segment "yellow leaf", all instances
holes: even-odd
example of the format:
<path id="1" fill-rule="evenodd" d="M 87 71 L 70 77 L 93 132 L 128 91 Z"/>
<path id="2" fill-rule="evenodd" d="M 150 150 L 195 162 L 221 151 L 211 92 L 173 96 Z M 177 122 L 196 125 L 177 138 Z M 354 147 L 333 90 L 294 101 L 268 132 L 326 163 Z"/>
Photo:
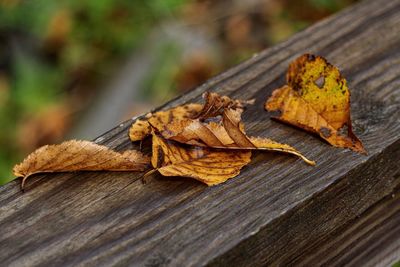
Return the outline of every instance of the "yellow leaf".
<path id="1" fill-rule="evenodd" d="M 350 115 L 350 92 L 347 86 L 347 82 L 341 75 L 338 69 L 329 63 L 322 57 L 305 54 L 290 64 L 287 74 L 287 85 L 275 90 L 272 95 L 265 104 L 265 108 L 270 111 L 279 113 L 275 118 L 288 123 L 312 132 L 318 133 L 321 137 L 334 146 L 339 147 L 349 148 L 357 152 L 366 153 L 361 141 L 355 136 L 352 130 Z M 342 134 L 341 131 L 347 125 L 347 135 Z"/>

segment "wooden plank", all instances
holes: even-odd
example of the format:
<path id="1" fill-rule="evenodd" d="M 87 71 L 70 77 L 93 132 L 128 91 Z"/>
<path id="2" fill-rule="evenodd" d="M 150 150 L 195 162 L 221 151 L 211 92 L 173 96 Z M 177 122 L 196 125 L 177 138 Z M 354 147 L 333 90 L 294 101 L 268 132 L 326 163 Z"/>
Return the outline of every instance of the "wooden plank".
<path id="1" fill-rule="evenodd" d="M 252 163 L 238 176 L 219 186 L 208 187 L 189 179 L 154 176 L 154 180 L 143 186 L 139 174 L 121 173 L 87 173 L 43 175 L 30 180 L 26 193 L 20 193 L 18 180 L 0 187 L 0 263 L 5 266 L 66 265 L 128 265 L 151 266 L 252 265 L 310 263 L 326 262 L 331 265 L 342 263 L 356 264 L 363 250 L 374 250 L 377 257 L 365 257 L 369 263 L 379 262 L 386 253 L 390 262 L 398 258 L 399 249 L 397 236 L 391 235 L 381 242 L 392 246 L 372 246 L 382 232 L 373 219 L 363 219 L 400 185 L 400 34 L 400 0 L 370 0 L 361 3 L 307 29 L 279 45 L 264 51 L 162 107 L 166 108 L 190 101 L 198 101 L 203 91 L 210 90 L 236 97 L 256 98 L 256 104 L 248 109 L 244 115 L 249 134 L 269 137 L 291 144 L 319 163 L 316 167 L 310 167 L 294 157 L 272 153 L 255 153 Z M 347 150 L 332 148 L 317 138 L 299 130 L 270 120 L 268 113 L 263 110 L 263 103 L 273 90 L 284 83 L 284 75 L 289 62 L 306 51 L 322 55 L 342 69 L 352 91 L 352 116 L 356 134 L 363 140 L 369 155 L 363 156 Z M 95 140 L 120 151 L 132 146 L 126 133 L 132 121 L 127 121 Z M 364 231 L 377 238 L 366 238 L 357 248 L 354 234 L 362 236 Z M 388 205 L 378 213 L 398 214 L 393 205 Z M 346 244 L 354 249 L 347 253 Z"/>
<path id="2" fill-rule="evenodd" d="M 342 266 L 346 265 L 361 266 L 391 266 L 394 262 L 400 258 L 400 188 L 397 187 L 393 194 L 389 195 L 374 205 L 358 218 L 352 221 L 341 229 L 332 233 L 330 238 L 319 244 L 315 244 L 313 248 L 309 250 L 309 253 L 304 253 L 295 261 L 296 265 L 311 266 L 322 265 L 320 264 Z"/>
<path id="3" fill-rule="evenodd" d="M 248 257 L 255 258 L 261 263 L 278 264 L 285 266 L 295 264 L 305 266 L 315 266 L 331 259 L 327 256 L 334 258 L 329 265 L 344 266 L 336 262 L 345 257 L 344 264 L 350 264 L 354 266 L 363 266 L 376 259 L 367 257 L 359 260 L 364 264 L 352 264 L 353 257 L 345 258 L 347 253 L 355 257 L 360 251 L 353 247 L 347 250 L 338 250 L 336 241 L 330 241 L 329 237 L 338 237 L 341 231 L 336 231 L 339 221 L 343 229 L 348 223 L 352 227 L 357 226 L 357 218 L 363 216 L 363 212 L 378 200 L 393 189 L 392 185 L 399 183 L 400 173 L 398 164 L 400 157 L 399 141 L 395 146 L 390 146 L 389 150 L 378 155 L 376 160 L 353 170 L 340 180 L 335 182 L 334 186 L 328 187 L 322 194 L 318 194 L 308 200 L 294 212 L 290 211 L 269 224 L 259 232 L 257 236 L 243 241 L 222 258 L 217 259 L 213 264 L 220 265 L 227 265 L 234 262 L 236 266 L 246 266 Z M 354 242 L 354 236 L 352 232 L 341 239 L 339 243 Z M 365 248 L 376 244 L 367 239 L 363 242 L 357 239 L 358 245 L 364 245 Z M 373 227 L 380 222 L 371 220 L 364 226 L 369 228 Z M 330 245 L 330 254 L 327 255 L 326 251 L 322 250 L 322 245 Z M 386 252 L 387 247 L 381 246 L 381 250 Z M 314 256 L 311 262 L 307 262 L 312 254 Z M 400 256 L 400 250 L 397 250 L 395 255 Z M 261 252 L 257 251 L 257 247 L 262 247 Z M 386 209 L 388 215 L 393 211 Z M 383 162 L 388 164 L 383 168 Z"/>

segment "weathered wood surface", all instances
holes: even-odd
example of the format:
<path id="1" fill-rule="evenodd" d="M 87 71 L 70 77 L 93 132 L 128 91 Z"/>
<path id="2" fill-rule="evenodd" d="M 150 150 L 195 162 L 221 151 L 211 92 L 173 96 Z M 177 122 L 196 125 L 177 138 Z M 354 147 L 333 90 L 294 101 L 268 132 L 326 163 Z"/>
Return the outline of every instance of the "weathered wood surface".
<path id="1" fill-rule="evenodd" d="M 20 193 L 18 180 L 0 187 L 0 265 L 8 266 L 103 265 L 176 266 L 227 265 L 242 266 L 303 264 L 354 265 L 389 264 L 399 258 L 400 244 L 399 224 L 400 220 L 398 187 L 400 180 L 400 0 L 370 0 L 361 3 L 311 27 L 281 44 L 264 51 L 236 67 L 210 80 L 203 85 L 167 104 L 164 108 L 190 101 L 198 101 L 203 91 L 210 90 L 236 97 L 256 98 L 256 104 L 247 110 L 244 117 L 251 135 L 267 136 L 293 145 L 319 164 L 313 168 L 292 156 L 268 153 L 255 153 L 252 163 L 244 169 L 240 175 L 219 186 L 209 187 L 189 179 L 156 177 L 150 183 L 142 185 L 139 174 L 121 173 L 85 173 L 38 176 L 30 181 L 26 193 Z M 314 136 L 271 120 L 268 113 L 263 110 L 263 103 L 273 90 L 284 83 L 284 75 L 289 62 L 304 52 L 323 55 L 342 69 L 352 91 L 352 114 L 355 131 L 364 143 L 369 155 L 365 156 L 343 149 L 335 149 Z M 98 138 L 97 142 L 122 150 L 132 146 L 127 137 L 127 131 L 132 121 L 127 121 Z"/>

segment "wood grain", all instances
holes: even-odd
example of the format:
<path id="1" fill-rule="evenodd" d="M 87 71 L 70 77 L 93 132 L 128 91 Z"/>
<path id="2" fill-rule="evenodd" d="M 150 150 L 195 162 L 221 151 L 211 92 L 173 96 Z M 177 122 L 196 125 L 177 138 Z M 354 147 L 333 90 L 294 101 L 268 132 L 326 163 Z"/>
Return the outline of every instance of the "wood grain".
<path id="1" fill-rule="evenodd" d="M 397 229 L 400 219 L 398 207 L 398 189 L 400 181 L 400 0 L 361 1 L 361 3 L 311 27 L 280 44 L 262 52 L 245 62 L 215 77 L 199 87 L 160 108 L 165 108 L 192 101 L 199 101 L 202 92 L 209 90 L 235 97 L 257 98 L 255 105 L 246 110 L 244 117 L 249 135 L 268 137 L 295 146 L 309 158 L 317 161 L 317 167 L 310 167 L 297 158 L 274 153 L 255 153 L 251 164 L 243 169 L 240 175 L 221 185 L 210 187 L 189 179 L 154 176 L 150 183 L 142 185 L 139 173 L 75 173 L 36 176 L 29 182 L 25 194 L 19 190 L 19 181 L 14 181 L 0 187 L 0 266 L 107 266 L 111 265 L 158 266 L 227 266 L 290 265 L 294 264 L 359 265 L 389 264 L 399 257 L 400 243 Z M 352 115 L 355 133 L 360 137 L 369 153 L 367 157 L 344 149 L 333 148 L 316 137 L 286 125 L 270 120 L 270 115 L 263 110 L 263 103 L 273 90 L 284 83 L 284 75 L 289 62 L 305 52 L 322 55 L 342 69 L 352 93 Z M 108 132 L 95 140 L 120 151 L 132 146 L 127 137 L 131 119 Z"/>

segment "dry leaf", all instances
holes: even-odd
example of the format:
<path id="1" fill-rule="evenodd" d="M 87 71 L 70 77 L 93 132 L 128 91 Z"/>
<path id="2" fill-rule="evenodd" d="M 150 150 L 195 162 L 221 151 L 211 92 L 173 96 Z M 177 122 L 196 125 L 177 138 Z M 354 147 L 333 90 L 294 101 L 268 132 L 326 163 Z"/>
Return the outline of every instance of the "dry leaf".
<path id="1" fill-rule="evenodd" d="M 165 111 L 161 111 L 154 113 L 155 114 L 150 113 L 146 115 L 146 119 L 142 120 L 136 120 L 132 125 L 129 131 L 129 136 L 132 142 L 143 140 L 147 136 L 151 134 L 151 127 L 149 121 L 153 127 L 160 128 L 164 125 L 169 123 L 174 119 L 181 119 L 190 117 L 195 116 L 203 109 L 203 105 L 199 104 L 188 104 L 180 106 Z"/>
<path id="2" fill-rule="evenodd" d="M 142 171 L 146 168 L 150 161 L 149 157 L 142 155 L 139 151 L 130 150 L 120 153 L 112 150 L 104 146 L 87 141 L 70 140 L 57 145 L 47 145 L 40 148 L 32 153 L 21 163 L 15 166 L 13 170 L 15 176 L 23 178 L 21 187 L 23 188 L 26 180 L 29 176 L 38 173 L 59 172 L 82 171 L 97 171 L 101 170 L 112 171 Z"/>
<path id="3" fill-rule="evenodd" d="M 234 100 L 226 96 L 221 96 L 216 93 L 204 92 L 203 97 L 206 102 L 204 105 L 200 104 L 187 104 L 164 111 L 160 111 L 153 114 L 151 113 L 147 114 L 145 120 L 136 120 L 132 125 L 129 132 L 129 136 L 132 142 L 143 140 L 147 136 L 151 134 L 151 126 L 157 129 L 161 129 L 166 125 L 170 123 L 174 120 L 181 120 L 187 118 L 206 118 L 220 115 L 225 108 L 238 108 L 242 109 L 244 105 L 253 103 L 253 100 L 246 101 Z"/>
<path id="4" fill-rule="evenodd" d="M 329 63 L 322 57 L 305 54 L 290 64 L 287 74 L 287 85 L 275 90 L 264 106 L 267 110 L 280 113 L 275 118 L 309 131 L 317 133 L 324 139 L 334 146 L 339 147 L 349 148 L 357 152 L 366 153 L 361 141 L 355 136 L 352 130 L 350 115 L 350 92 L 347 86 L 347 82 L 341 75 L 338 69 Z M 347 126 L 347 135 L 343 134 L 344 126 Z"/>
<path id="5" fill-rule="evenodd" d="M 266 138 L 248 137 L 244 131 L 244 126 L 241 120 L 241 114 L 245 105 L 254 103 L 253 99 L 249 101 L 236 100 L 213 93 L 206 92 L 202 95 L 206 102 L 203 106 L 196 104 L 191 104 L 156 113 L 150 116 L 146 121 L 140 120 L 136 121 L 132 126 L 130 130 L 130 137 L 132 141 L 141 140 L 151 132 L 151 126 L 165 138 L 173 140 L 186 144 L 207 147 L 228 149 L 251 150 L 255 149 L 262 150 L 278 151 L 293 154 L 298 156 L 311 165 L 315 165 L 315 162 L 309 160 L 298 151 L 289 145 L 279 143 Z M 218 115 L 222 115 L 222 118 Z"/>
<path id="6" fill-rule="evenodd" d="M 236 176 L 240 173 L 240 169 L 249 163 L 251 158 L 251 151 L 228 151 L 214 150 L 202 147 L 191 146 L 187 146 L 165 139 L 157 134 L 153 133 L 152 138 L 152 156 L 151 160 L 153 167 L 159 171 L 163 176 L 177 176 L 190 177 L 200 181 L 210 186 L 224 182 L 228 179 Z"/>
<path id="7" fill-rule="evenodd" d="M 283 152 L 293 154 L 301 158 L 310 165 L 315 165 L 314 161 L 309 160 L 294 148 L 286 144 L 279 143 L 267 138 L 253 137 L 248 137 L 245 133 L 243 124 L 241 121 L 241 116 L 242 110 L 225 109 L 223 112 L 222 121 L 208 121 L 203 122 L 198 119 L 187 119 L 174 120 L 169 124 L 164 125 L 164 127 L 158 130 L 164 138 L 186 144 L 206 147 L 226 149 L 247 150 L 266 150 Z"/>
<path id="8" fill-rule="evenodd" d="M 199 119 L 205 119 L 223 114 L 221 113 L 226 109 L 244 109 L 245 105 L 254 103 L 254 99 L 250 100 L 240 100 L 232 99 L 227 96 L 220 96 L 219 94 L 211 92 L 206 92 L 201 96 L 205 99 L 205 103 L 201 111 L 195 116 L 189 117 L 194 119 L 198 118 Z"/>

